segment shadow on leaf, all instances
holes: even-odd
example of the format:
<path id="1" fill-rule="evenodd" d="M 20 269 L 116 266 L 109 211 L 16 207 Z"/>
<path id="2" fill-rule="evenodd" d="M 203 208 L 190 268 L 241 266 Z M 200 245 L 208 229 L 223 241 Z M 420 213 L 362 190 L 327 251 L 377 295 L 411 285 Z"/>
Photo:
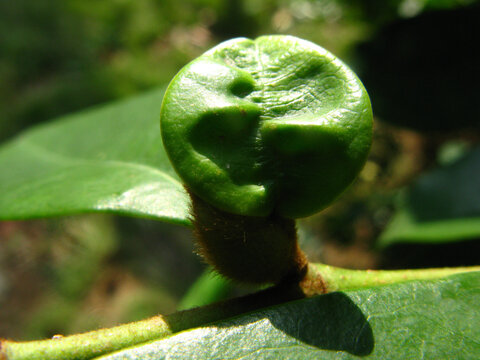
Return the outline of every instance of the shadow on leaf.
<path id="1" fill-rule="evenodd" d="M 292 305 L 291 316 L 287 316 L 282 312 L 268 317 L 274 327 L 304 343 L 324 350 L 343 351 L 359 356 L 369 355 L 374 349 L 374 339 L 372 330 L 367 320 L 358 306 L 345 294 L 338 292 L 315 297 Z"/>
<path id="2" fill-rule="evenodd" d="M 297 344 L 304 348 L 310 346 L 317 350 L 338 351 L 347 352 L 356 356 L 365 356 L 371 354 L 374 348 L 374 340 L 372 328 L 360 308 L 346 295 L 340 292 L 332 293 L 306 298 L 300 288 L 288 282 L 253 294 L 200 308 L 183 311 L 170 315 L 168 321 L 174 333 L 200 326 L 199 332 L 206 331 L 206 334 L 190 333 L 196 340 L 195 344 L 215 342 L 221 341 L 224 347 L 229 343 L 243 344 L 245 351 L 284 351 Z M 216 325 L 212 328 L 202 329 L 206 318 Z M 219 345 L 217 351 L 222 351 L 223 347 Z M 167 345 L 168 341 L 164 340 L 163 345 Z M 190 316 L 193 311 L 197 316 Z M 171 341 L 177 338 L 173 336 Z"/>
<path id="3" fill-rule="evenodd" d="M 255 331 L 251 324 L 268 322 L 274 328 L 289 337 L 320 350 L 341 351 L 358 356 L 365 356 L 371 354 L 374 348 L 374 340 L 372 328 L 359 307 L 344 293 L 336 292 L 288 303 L 258 311 L 244 317 L 216 324 L 218 327 L 246 326 L 250 327 L 250 336 L 255 338 Z M 268 347 L 276 348 L 278 341 L 285 343 L 285 339 L 279 334 L 265 332 L 264 325 L 257 325 L 262 336 L 268 333 L 267 338 L 261 339 L 257 337 L 258 341 L 268 343 Z"/>

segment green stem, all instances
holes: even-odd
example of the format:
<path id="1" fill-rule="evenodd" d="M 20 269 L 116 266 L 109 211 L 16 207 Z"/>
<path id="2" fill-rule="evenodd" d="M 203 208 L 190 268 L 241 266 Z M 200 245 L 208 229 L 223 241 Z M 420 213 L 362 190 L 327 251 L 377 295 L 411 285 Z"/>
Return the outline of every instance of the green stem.
<path id="1" fill-rule="evenodd" d="M 307 274 L 300 284 L 281 284 L 253 294 L 210 305 L 179 312 L 165 316 L 158 316 L 145 320 L 123 325 L 108 329 L 103 329 L 82 334 L 37 341 L 17 342 L 6 340 L 0 340 L 0 360 L 86 360 L 121 349 L 153 340 L 165 337 L 177 332 L 215 322 L 247 312 L 301 298 L 333 291 L 343 291 L 384 285 L 413 280 L 422 280 L 439 278 L 467 271 L 480 271 L 480 266 L 472 267 L 432 269 L 383 271 L 366 270 L 368 271 L 342 269 L 322 264 L 310 264 Z"/>
<path id="2" fill-rule="evenodd" d="M 414 280 L 423 280 L 434 279 L 469 271 L 480 271 L 480 266 L 465 267 L 447 268 L 416 269 L 410 270 L 352 270 L 340 268 L 318 263 L 313 264 L 309 264 L 308 272 L 301 285 L 308 296 L 319 293 L 321 286 L 326 292 L 341 291 L 345 291 L 363 288 L 380 286 Z"/>
<path id="3" fill-rule="evenodd" d="M 209 323 L 218 321 L 235 316 L 264 307 L 267 307 L 304 297 L 297 284 L 279 284 L 278 285 L 253 294 L 205 306 L 178 312 L 164 316 L 158 316 L 145 320 L 115 327 L 108 329 L 103 329 L 82 334 L 37 341 L 18 342 L 0 339 L 0 360 L 87 360 L 118 350 L 152 340 L 160 339 L 180 331 L 201 326 Z"/>
<path id="4" fill-rule="evenodd" d="M 0 351 L 0 360 L 55 360 L 78 359 L 89 359 L 115 350 L 120 349 L 147 341 L 152 339 L 164 337 L 172 333 L 171 329 L 163 316 L 158 316 L 145 320 L 127 324 L 108 329 L 102 329 L 86 333 L 64 337 L 58 336 L 48 340 L 17 342 L 5 340 L 1 342 Z"/>

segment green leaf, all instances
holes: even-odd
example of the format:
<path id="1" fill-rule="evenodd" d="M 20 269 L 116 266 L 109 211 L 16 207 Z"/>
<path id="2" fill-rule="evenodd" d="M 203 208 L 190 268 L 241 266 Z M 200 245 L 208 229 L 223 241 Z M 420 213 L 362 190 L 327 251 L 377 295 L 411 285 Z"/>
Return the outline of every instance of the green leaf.
<path id="1" fill-rule="evenodd" d="M 181 310 L 188 309 L 205 305 L 225 299 L 234 288 L 234 286 L 232 282 L 221 276 L 211 268 L 207 268 L 201 276 L 195 281 L 181 300 L 176 309 Z"/>
<path id="2" fill-rule="evenodd" d="M 399 205 L 396 214 L 379 240 L 379 245 L 383 247 L 397 242 L 428 243 L 448 242 L 475 238 L 480 236 L 480 147 L 478 147 L 453 164 L 439 168 L 432 172 L 422 177 L 411 187 L 407 191 L 403 200 Z"/>
<path id="3" fill-rule="evenodd" d="M 135 98 L 61 118 L 51 123 L 30 130 L 0 148 L 0 219 L 21 219 L 91 212 L 110 212 L 159 219 L 175 223 L 188 224 L 188 206 L 187 197 L 164 151 L 160 136 L 159 121 L 160 106 L 164 90 L 160 89 Z"/>
<path id="4" fill-rule="evenodd" d="M 312 359 L 353 359 L 366 357 L 370 359 L 476 359 L 480 357 L 480 315 L 477 304 L 480 293 L 480 272 L 472 272 L 429 281 L 415 281 L 354 291 L 331 293 L 258 311 L 205 327 L 183 332 L 165 339 L 102 357 L 101 360 L 166 359 Z"/>

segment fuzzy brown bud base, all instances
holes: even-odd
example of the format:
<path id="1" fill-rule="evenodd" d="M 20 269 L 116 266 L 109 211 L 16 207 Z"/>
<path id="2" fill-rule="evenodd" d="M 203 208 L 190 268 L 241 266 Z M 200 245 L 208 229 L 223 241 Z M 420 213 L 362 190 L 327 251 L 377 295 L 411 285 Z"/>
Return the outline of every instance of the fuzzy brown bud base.
<path id="1" fill-rule="evenodd" d="M 199 254 L 221 274 L 230 279 L 240 282 L 262 284 L 289 281 L 300 281 L 305 274 L 307 267 L 307 261 L 297 242 L 297 234 L 294 220 L 284 218 L 274 214 L 267 217 L 257 217 L 238 215 L 222 211 L 207 203 L 189 191 L 192 202 L 192 220 Z"/>

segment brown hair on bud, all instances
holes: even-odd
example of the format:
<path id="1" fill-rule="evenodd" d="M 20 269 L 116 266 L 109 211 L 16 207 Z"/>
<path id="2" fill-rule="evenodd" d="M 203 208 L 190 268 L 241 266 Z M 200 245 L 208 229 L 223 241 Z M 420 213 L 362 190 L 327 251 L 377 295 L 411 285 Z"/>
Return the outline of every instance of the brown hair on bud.
<path id="1" fill-rule="evenodd" d="M 238 215 L 222 211 L 207 203 L 187 189 L 192 201 L 192 220 L 199 254 L 221 274 L 228 278 L 241 282 L 262 284 L 267 283 L 279 283 L 285 281 L 300 281 L 306 273 L 307 265 L 307 259 L 297 244 L 297 234 L 294 220 L 284 218 L 274 214 L 267 217 L 258 217 Z"/>

